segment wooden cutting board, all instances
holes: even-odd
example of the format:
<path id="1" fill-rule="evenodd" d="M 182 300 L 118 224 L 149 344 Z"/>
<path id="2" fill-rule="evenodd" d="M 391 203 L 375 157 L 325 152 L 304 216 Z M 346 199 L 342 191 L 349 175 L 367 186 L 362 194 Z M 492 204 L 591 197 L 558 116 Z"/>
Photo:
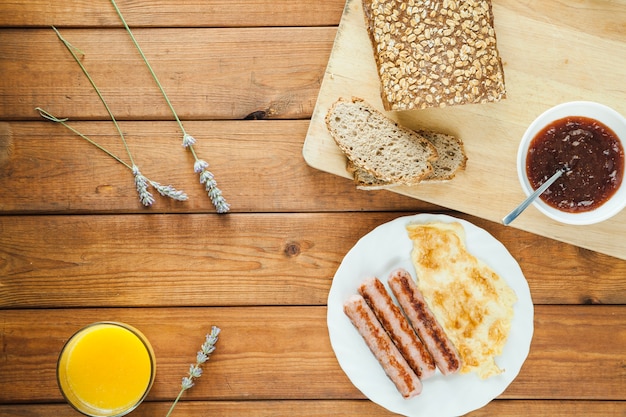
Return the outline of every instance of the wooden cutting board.
<path id="1" fill-rule="evenodd" d="M 497 222 L 525 198 L 517 177 L 516 155 L 519 142 L 526 128 L 536 116 L 552 106 L 566 101 L 585 100 L 600 102 L 626 115 L 626 0 L 564 2 L 553 0 L 492 0 L 498 46 L 503 61 L 508 98 L 498 103 L 466 105 L 446 108 L 387 113 L 391 118 L 410 128 L 421 127 L 455 135 L 463 139 L 468 157 L 467 169 L 450 182 L 395 188 L 395 192 Z M 378 78 L 370 42 L 366 30 L 361 0 L 347 0 L 303 149 L 304 158 L 309 165 L 317 169 L 351 179 L 345 168 L 346 160 L 326 130 L 324 118 L 329 106 L 340 97 L 361 97 L 382 111 Z M 626 210 L 599 225 L 573 226 L 560 224 L 547 218 L 531 205 L 511 226 L 620 258 L 626 259 L 626 245 L 621 238 L 626 235 Z"/>

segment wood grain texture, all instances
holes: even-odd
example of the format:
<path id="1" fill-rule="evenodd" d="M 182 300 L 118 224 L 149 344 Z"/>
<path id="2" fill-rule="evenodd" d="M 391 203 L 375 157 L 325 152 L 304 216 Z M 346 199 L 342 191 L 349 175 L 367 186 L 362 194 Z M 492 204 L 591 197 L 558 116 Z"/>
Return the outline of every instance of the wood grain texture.
<path id="1" fill-rule="evenodd" d="M 120 124 L 135 160 L 144 175 L 163 184 L 170 184 L 188 193 L 189 201 L 182 203 L 158 197 L 152 209 L 146 209 L 139 201 L 131 171 L 62 126 L 43 121 L 0 123 L 0 192 L 12 198 L 0 198 L 0 213 L 58 213 L 131 212 L 210 213 L 214 210 L 197 174 L 193 173 L 193 158 L 181 145 L 182 135 L 175 122 L 124 122 Z M 301 151 L 309 121 L 248 121 L 222 121 L 186 122 L 185 127 L 198 141 L 195 147 L 198 155 L 209 162 L 211 170 L 234 212 L 342 211 L 409 210 L 438 210 L 437 206 L 392 193 L 358 191 L 350 181 L 323 173 L 304 164 Z M 70 122 L 71 126 L 129 162 L 120 138 L 111 122 Z"/>
<path id="2" fill-rule="evenodd" d="M 178 113 L 182 119 L 242 119 L 255 112 L 264 112 L 266 118 L 306 119 L 311 115 L 336 31 L 334 27 L 242 28 L 234 29 L 182 28 L 138 29 L 133 31 L 136 38 Z M 30 29 L 24 37 L 24 29 L 3 29 L 0 36 L 0 117 L 8 120 L 37 118 L 35 107 L 44 107 L 57 116 L 74 119 L 109 119 L 105 109 L 81 70 L 52 29 Z M 83 52 L 82 61 L 118 120 L 173 120 L 171 112 L 126 31 L 122 29 L 65 29 L 60 32 L 70 43 Z"/>
<path id="3" fill-rule="evenodd" d="M 279 401 L 247 401 L 243 402 L 227 401 L 204 401 L 182 402 L 176 407 L 176 415 L 183 415 L 191 417 L 203 417 L 207 415 L 217 415 L 223 417 L 326 417 L 330 415 L 337 417 L 386 417 L 397 416 L 397 414 L 389 412 L 374 403 L 364 400 L 322 400 L 318 401 L 302 400 L 283 400 Z M 626 403 L 618 401 L 578 401 L 544 400 L 531 401 L 521 400 L 494 400 L 484 408 L 467 414 L 468 417 L 498 416 L 503 417 L 517 417 L 524 415 L 567 417 L 584 415 L 590 417 L 623 416 L 626 412 Z M 6 417 L 64 417 L 69 416 L 76 417 L 77 415 L 69 406 L 60 404 L 51 406 L 33 405 L 18 405 L 0 406 L 0 413 Z M 146 402 L 133 412 L 134 417 L 151 417 L 157 415 L 165 415 L 171 403 L 161 402 Z"/>
<path id="4" fill-rule="evenodd" d="M 337 417 L 389 417 L 398 416 L 367 400 L 282 400 L 280 401 L 205 401 L 181 402 L 176 408 L 176 415 L 183 415 L 191 417 L 203 417 L 207 415 L 215 415 L 223 417 L 326 417 L 330 415 Z M 467 414 L 468 417 L 490 417 L 496 415 L 500 417 L 517 417 L 524 415 L 562 417 L 581 416 L 594 417 L 623 416 L 626 412 L 626 403 L 618 401 L 584 401 L 538 400 L 534 401 L 520 400 L 494 400 L 482 409 Z M 0 406 L 0 413 L 6 417 L 55 417 L 78 416 L 68 405 L 59 404 L 50 406 L 34 405 L 16 405 Z M 132 413 L 135 417 L 152 417 L 158 415 L 165 415 L 171 403 L 147 401 Z"/>
<path id="5" fill-rule="evenodd" d="M 274 0 L 270 2 L 263 0 L 196 0 L 180 2 L 174 2 L 167 0 L 142 1 L 126 0 L 116 0 L 117 4 L 131 27 L 184 27 L 305 26 L 326 26 L 337 25 L 345 2 L 341 0 L 319 0 L 312 2 L 303 2 L 287 0 Z M 57 3 L 52 8 L 47 0 L 34 0 L 26 2 L 7 0 L 0 0 L 0 26 L 35 27 L 42 26 L 121 27 L 121 23 L 112 5 L 107 1 L 95 2 L 87 0 L 68 0 Z"/>
<path id="6" fill-rule="evenodd" d="M 280 305 L 324 305 L 335 272 L 348 250 L 364 235 L 377 226 L 402 215 L 398 213 L 352 213 L 348 222 L 342 213 L 303 213 L 299 214 L 184 215 L 70 216 L 0 216 L 0 306 L 7 308 L 78 307 L 93 306 Z M 515 259 L 520 259 L 535 304 L 626 304 L 626 262 L 563 244 L 552 244 L 537 236 L 518 232 L 490 222 L 476 222 L 505 244 Z"/>
<path id="7" fill-rule="evenodd" d="M 362 395 L 349 381 L 339 366 L 330 347 L 326 323 L 326 307 L 236 307 L 156 309 L 75 309 L 70 317 L 65 310 L 0 310 L 3 354 L 0 358 L 0 403 L 57 402 L 61 400 L 54 376 L 57 356 L 65 341 L 74 331 L 91 322 L 101 320 L 123 321 L 137 327 L 147 336 L 154 348 L 158 364 L 156 380 L 148 398 L 152 401 L 172 400 L 178 392 L 179 382 L 210 326 L 217 325 L 222 329 L 216 352 L 205 367 L 205 375 L 185 396 L 189 400 L 363 399 Z M 626 341 L 626 329 L 617 330 L 626 317 L 626 306 L 537 306 L 535 313 L 535 332 L 530 353 L 519 375 L 500 397 L 507 399 L 529 399 L 582 400 L 586 399 L 623 400 L 626 386 L 623 346 Z"/>

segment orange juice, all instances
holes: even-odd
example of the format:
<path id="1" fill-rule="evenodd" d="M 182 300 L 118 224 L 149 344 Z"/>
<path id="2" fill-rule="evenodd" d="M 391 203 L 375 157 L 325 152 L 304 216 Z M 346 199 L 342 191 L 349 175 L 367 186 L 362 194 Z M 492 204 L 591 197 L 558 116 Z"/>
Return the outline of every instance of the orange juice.
<path id="1" fill-rule="evenodd" d="M 133 327 L 120 323 L 100 322 L 89 325 L 77 332 L 65 345 L 59 358 L 57 372 L 59 386 L 65 398 L 75 409 L 88 416 L 123 416 L 138 406 L 148 393 L 155 376 L 155 359 L 151 346 L 143 334 Z"/>

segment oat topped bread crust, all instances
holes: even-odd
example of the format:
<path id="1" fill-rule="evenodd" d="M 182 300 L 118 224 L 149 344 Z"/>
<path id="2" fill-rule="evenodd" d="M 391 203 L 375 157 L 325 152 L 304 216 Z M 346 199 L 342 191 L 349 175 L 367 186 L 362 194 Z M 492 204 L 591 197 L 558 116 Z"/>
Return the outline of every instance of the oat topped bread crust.
<path id="1" fill-rule="evenodd" d="M 496 43 L 491 2 L 487 0 L 362 0 L 367 28 L 372 44 L 381 85 L 381 94 L 385 110 L 405 110 L 499 101 L 506 96 L 503 68 Z"/>

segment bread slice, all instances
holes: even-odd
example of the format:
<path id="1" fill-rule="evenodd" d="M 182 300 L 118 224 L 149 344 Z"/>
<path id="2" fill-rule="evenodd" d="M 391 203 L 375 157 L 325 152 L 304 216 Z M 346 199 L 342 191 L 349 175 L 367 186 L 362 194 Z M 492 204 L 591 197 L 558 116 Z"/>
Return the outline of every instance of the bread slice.
<path id="1" fill-rule="evenodd" d="M 362 0 L 366 26 L 373 49 L 373 54 L 381 84 L 381 95 L 385 110 L 390 111 L 431 108 L 474 103 L 497 102 L 506 97 L 503 66 L 497 47 L 491 0 L 435 0 L 410 2 L 394 0 Z"/>
<path id="2" fill-rule="evenodd" d="M 401 184 L 381 180 L 375 177 L 375 176 L 368 172 L 355 166 L 353 162 L 348 159 L 346 165 L 346 170 L 353 176 L 355 185 L 357 189 L 366 190 L 383 190 L 388 189 L 399 186 Z"/>
<path id="3" fill-rule="evenodd" d="M 445 181 L 453 179 L 458 171 L 465 169 L 467 161 L 467 158 L 462 140 L 454 136 L 432 131 L 424 130 L 418 130 L 419 133 L 433 144 L 437 150 L 438 154 L 438 159 L 432 162 L 433 169 L 433 173 L 424 180 L 431 181 Z"/>
<path id="4" fill-rule="evenodd" d="M 467 158 L 462 141 L 454 136 L 426 130 L 419 130 L 418 132 L 432 143 L 437 150 L 439 156 L 437 160 L 431 161 L 433 172 L 421 182 L 428 182 L 447 181 L 453 179 L 459 171 L 465 169 Z M 355 184 L 357 189 L 368 190 L 379 190 L 392 188 L 401 184 L 398 184 L 378 179 L 373 175 L 366 171 L 358 168 L 352 162 L 348 160 L 346 168 L 353 176 Z"/>
<path id="5" fill-rule="evenodd" d="M 331 136 L 345 155 L 355 166 L 380 180 L 401 185 L 413 185 L 417 184 L 433 172 L 431 161 L 437 159 L 437 150 L 426 138 L 411 130 L 400 126 L 395 122 L 363 100 L 358 98 L 346 99 L 340 98 L 330 108 L 325 119 L 327 127 Z"/>

